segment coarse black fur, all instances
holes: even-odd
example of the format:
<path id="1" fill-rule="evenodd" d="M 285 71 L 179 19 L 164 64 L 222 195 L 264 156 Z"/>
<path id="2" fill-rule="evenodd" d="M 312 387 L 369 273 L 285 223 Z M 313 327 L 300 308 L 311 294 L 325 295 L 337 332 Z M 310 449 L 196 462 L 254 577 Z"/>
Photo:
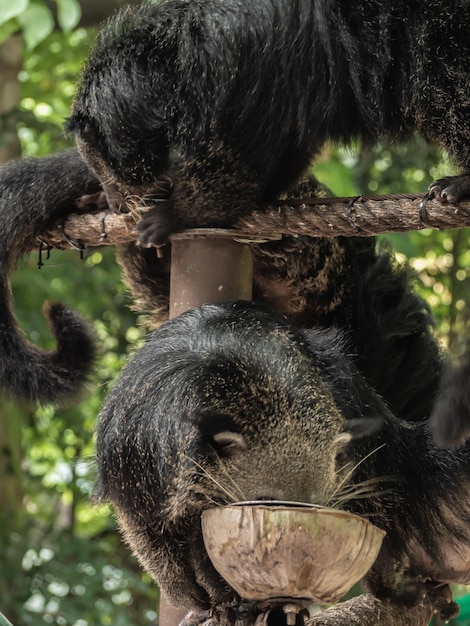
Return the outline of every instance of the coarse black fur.
<path id="1" fill-rule="evenodd" d="M 396 416 L 412 421 L 425 419 L 429 417 L 441 375 L 443 356 L 434 336 L 434 323 L 428 305 L 416 292 L 416 278 L 406 263 L 398 263 L 390 246 L 384 242 L 379 243 L 375 237 L 284 237 L 280 240 L 251 246 L 253 257 L 253 299 L 283 313 L 296 325 L 305 328 L 316 326 L 341 328 L 346 334 L 358 368 L 368 381 L 388 402 Z M 156 329 L 168 318 L 169 300 L 171 243 L 162 259 L 152 250 L 134 243 L 118 246 L 118 259 L 122 267 L 125 281 L 131 293 L 132 305 L 148 328 Z M 312 176 L 308 176 L 289 190 L 286 196 L 292 198 L 324 197 L 332 194 Z"/>
<path id="2" fill-rule="evenodd" d="M 454 451 L 440 450 L 433 444 L 426 421 L 411 423 L 398 419 L 357 370 L 348 352 L 347 338 L 333 329 L 299 330 L 283 316 L 254 303 L 238 302 L 199 307 L 163 324 L 129 362 L 107 400 L 98 423 L 97 454 L 99 473 L 99 498 L 113 503 L 122 533 L 145 569 L 153 576 L 176 607 L 208 609 L 237 597 L 213 568 L 203 546 L 199 516 L 204 509 L 240 500 L 269 499 L 296 500 L 341 508 L 363 515 L 388 532 L 378 559 L 364 582 L 379 598 L 391 598 L 406 605 L 421 601 L 421 594 L 439 583 L 470 582 L 469 506 L 470 446 Z M 406 382 L 397 381 L 393 394 L 407 393 Z"/>
<path id="3" fill-rule="evenodd" d="M 358 139 L 371 144 L 382 137 L 400 141 L 415 131 L 444 147 L 466 176 L 434 185 L 433 192 L 440 200 L 455 200 L 470 192 L 469 5 L 467 0 L 362 0 L 352 3 L 347 0 L 165 0 L 122 10 L 104 26 L 87 61 L 67 127 L 75 134 L 80 152 L 103 183 L 110 205 L 118 209 L 134 203 L 152 208 L 139 224 L 142 244 L 162 244 L 173 230 L 201 226 L 226 226 L 284 192 L 297 180 L 327 141 L 347 143 Z"/>
<path id="4" fill-rule="evenodd" d="M 411 421 L 429 418 L 441 374 L 443 353 L 435 340 L 432 316 L 426 303 L 416 292 L 414 278 L 407 264 L 397 264 L 388 245 L 377 243 L 376 238 L 335 238 L 285 237 L 280 241 L 253 246 L 253 298 L 287 315 L 293 323 L 304 328 L 320 325 L 342 329 L 348 338 L 348 344 L 355 355 L 355 364 L 369 382 L 388 402 L 397 416 Z M 145 249 L 132 243 L 120 247 L 119 255 L 135 308 L 144 314 L 149 328 L 157 328 L 168 316 L 169 286 L 169 257 L 158 258 L 152 249 Z M 403 389 L 400 394 L 395 393 L 397 388 Z"/>
<path id="5" fill-rule="evenodd" d="M 44 160 L 8 165 L 0 171 L 4 250 L 2 260 L 4 345 L 3 385 L 15 393 L 46 402 L 68 394 L 78 381 L 70 379 L 70 361 L 60 348 L 50 364 L 50 385 L 27 379 L 23 365 L 43 360 L 44 353 L 32 352 L 20 337 L 11 311 L 7 276 L 17 258 L 24 252 L 31 233 L 38 233 L 44 224 L 75 209 L 74 198 L 104 190 L 110 208 L 128 210 L 133 205 L 151 207 L 139 226 L 142 244 L 161 244 L 172 230 L 194 226 L 229 226 L 240 216 L 271 200 L 295 182 L 327 140 L 346 142 L 357 138 L 371 142 L 382 136 L 399 139 L 415 130 L 446 147 L 463 171 L 469 171 L 468 31 L 469 13 L 467 0 L 440 2 L 365 0 L 354 4 L 341 0 L 166 0 L 120 11 L 103 29 L 85 67 L 68 126 L 76 136 L 79 149 L 102 184 L 102 188 L 73 151 Z M 468 192 L 468 176 L 433 188 L 438 198 L 454 200 Z M 13 347 L 25 356 L 16 379 Z M 77 371 L 85 371 L 86 349 Z M 64 309 L 54 307 L 54 318 L 60 319 Z M 143 285 L 148 273 L 139 279 Z"/>
<path id="6" fill-rule="evenodd" d="M 38 159 L 26 159 L 12 162 L 0 167 L 0 220 L 2 236 L 0 242 L 0 384 L 2 390 L 21 398 L 42 403 L 57 402 L 76 395 L 87 379 L 93 362 L 95 352 L 92 334 L 78 314 L 58 303 L 48 304 L 45 310 L 57 342 L 57 348 L 52 352 L 44 351 L 28 343 L 18 326 L 13 313 L 9 276 L 19 258 L 39 242 L 35 239 L 45 232 L 51 224 L 72 212 L 77 211 L 76 199 L 83 194 L 95 193 L 101 189 L 100 184 L 74 149 L 66 152 Z"/>

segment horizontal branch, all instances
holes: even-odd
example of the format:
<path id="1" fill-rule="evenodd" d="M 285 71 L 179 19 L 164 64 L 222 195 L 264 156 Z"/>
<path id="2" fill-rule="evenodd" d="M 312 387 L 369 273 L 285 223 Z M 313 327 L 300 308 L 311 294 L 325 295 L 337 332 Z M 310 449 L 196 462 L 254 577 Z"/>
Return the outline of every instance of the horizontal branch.
<path id="1" fill-rule="evenodd" d="M 439 230 L 470 227 L 470 199 L 454 204 L 443 204 L 434 199 L 425 201 L 425 211 L 419 209 L 425 195 L 416 195 L 382 196 L 350 198 L 324 198 L 305 201 L 291 200 L 278 206 L 271 206 L 262 211 L 257 211 L 238 221 L 230 233 L 236 238 L 251 240 L 278 235 L 307 235 L 313 237 L 338 236 L 368 236 L 394 232 L 406 232 L 431 227 Z M 72 247 L 83 248 L 122 244 L 137 240 L 134 228 L 137 218 L 130 214 L 117 214 L 108 212 L 69 215 L 65 223 L 38 235 L 37 241 L 32 245 L 32 249 L 37 249 L 41 240 L 56 248 L 62 249 Z"/>

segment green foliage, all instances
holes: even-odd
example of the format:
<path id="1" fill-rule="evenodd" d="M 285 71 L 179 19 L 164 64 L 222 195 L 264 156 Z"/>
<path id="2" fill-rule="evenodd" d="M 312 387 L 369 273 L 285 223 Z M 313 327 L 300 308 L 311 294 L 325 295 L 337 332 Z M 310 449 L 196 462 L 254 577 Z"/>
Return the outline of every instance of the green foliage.
<path id="1" fill-rule="evenodd" d="M 17 31 L 21 32 L 27 50 L 32 50 L 52 33 L 55 27 L 54 17 L 50 9 L 43 0 L 0 0 L 0 44 Z M 81 12 L 78 0 L 56 0 L 57 10 L 57 20 L 60 27 L 66 33 L 76 27 L 80 19 Z"/>
<path id="2" fill-rule="evenodd" d="M 28 7 L 28 0 L 16 0 L 16 2 L 12 2 L 9 0 L 0 0 L 0 24 L 2 25 L 15 18 L 22 14 Z"/>
<path id="3" fill-rule="evenodd" d="M 54 251 L 41 269 L 37 268 L 37 255 L 31 255 L 19 264 L 12 281 L 17 317 L 29 340 L 46 349 L 53 349 L 54 343 L 42 313 L 42 304 L 47 300 L 58 300 L 76 308 L 93 324 L 100 352 L 95 375 L 83 400 L 74 406 L 55 410 L 47 407 L 36 410 L 9 402 L 0 403 L 1 417 L 12 427 L 7 439 L 10 458 L 8 484 L 17 487 L 8 489 L 8 507 L 0 511 L 0 610 L 16 625 L 52 624 L 78 626 L 148 624 L 155 623 L 159 589 L 141 570 L 119 538 L 112 515 L 107 507 L 92 505 L 90 500 L 95 482 L 93 433 L 97 415 L 109 385 L 119 373 L 128 352 L 139 344 L 141 332 L 126 304 L 127 297 L 112 249 L 86 251 L 82 261 L 77 251 Z M 56 31 L 47 36 L 25 55 L 23 67 L 19 77 L 22 85 L 21 104 L 11 120 L 21 141 L 23 155 L 39 156 L 63 149 L 68 143 L 61 128 L 68 113 L 79 70 L 93 33 L 79 29 L 68 33 Z M 58 5 L 65 28 L 72 3 L 62 0 Z M 22 459 L 16 441 L 21 437 Z M 6 494 L 0 492 L 0 504 Z"/>
<path id="4" fill-rule="evenodd" d="M 22 86 L 22 96 L 19 110 L 17 112 L 17 132 L 22 145 L 23 156 L 41 156 L 61 149 L 70 144 L 63 132 L 63 124 L 68 115 L 81 65 L 93 35 L 85 29 L 78 29 L 69 34 L 54 32 L 24 59 L 23 68 L 19 76 Z"/>
<path id="5" fill-rule="evenodd" d="M 15 420 L 26 410 L 27 418 L 23 431 L 24 460 L 22 465 L 24 494 L 20 533 L 4 519 L 0 533 L 6 554 L 0 546 L 0 608 L 15 624 L 51 624 L 83 626 L 115 624 L 150 624 L 154 622 L 158 596 L 157 588 L 141 571 L 119 539 L 111 513 L 106 507 L 92 506 L 90 502 L 95 482 L 93 431 L 96 417 L 109 385 L 118 374 L 131 344 L 133 350 L 138 345 L 141 334 L 136 325 L 135 317 L 125 306 L 126 296 L 112 249 L 88 252 L 82 261 L 76 251 L 54 251 L 41 269 L 37 269 L 37 256 L 32 254 L 20 264 L 13 280 L 17 317 L 29 340 L 47 349 L 54 345 L 41 311 L 44 300 L 58 300 L 77 307 L 94 325 L 100 352 L 97 370 L 88 393 L 82 402 L 69 408 L 57 410 L 47 407 L 33 411 L 10 405 L 8 419 Z"/>
<path id="6" fill-rule="evenodd" d="M 397 146 L 378 145 L 367 149 L 363 147 L 332 149 L 325 153 L 324 158 L 314 167 L 314 171 L 320 181 L 327 185 L 335 195 L 347 196 L 404 193 L 417 193 L 425 190 L 432 180 L 454 173 L 446 156 L 434 147 L 428 145 L 417 135 L 407 143 Z M 399 260 L 409 262 L 417 277 L 417 289 L 429 303 L 436 318 L 436 330 L 444 345 L 460 333 L 467 322 L 467 304 L 470 282 L 470 238 L 468 230 L 436 232 L 432 228 L 403 234 L 389 234 L 383 237 L 391 242 Z"/>

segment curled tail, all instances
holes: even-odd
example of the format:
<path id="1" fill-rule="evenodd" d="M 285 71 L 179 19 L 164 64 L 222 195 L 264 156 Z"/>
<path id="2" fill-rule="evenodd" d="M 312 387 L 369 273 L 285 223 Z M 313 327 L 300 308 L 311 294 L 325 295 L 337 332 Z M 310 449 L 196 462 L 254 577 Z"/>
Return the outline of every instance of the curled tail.
<path id="1" fill-rule="evenodd" d="M 48 352 L 30 344 L 16 321 L 12 308 L 9 277 L 18 259 L 31 248 L 34 241 L 55 218 L 60 218 L 77 211 L 76 201 L 80 196 L 99 192 L 101 186 L 76 151 L 72 150 L 42 158 L 18 160 L 0 167 L 0 389 L 15 397 L 41 403 L 57 403 L 77 394 L 89 376 L 93 365 L 95 353 L 93 336 L 86 324 L 77 313 L 58 303 L 46 304 L 45 311 L 57 342 L 56 350 Z"/>

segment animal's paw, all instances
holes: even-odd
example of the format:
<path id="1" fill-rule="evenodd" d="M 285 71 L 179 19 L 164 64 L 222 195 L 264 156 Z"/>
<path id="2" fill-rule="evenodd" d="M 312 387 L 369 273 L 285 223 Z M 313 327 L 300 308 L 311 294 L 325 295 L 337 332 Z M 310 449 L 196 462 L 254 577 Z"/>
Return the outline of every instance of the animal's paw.
<path id="1" fill-rule="evenodd" d="M 439 615 L 441 619 L 445 622 L 458 616 L 460 609 L 459 605 L 453 601 L 452 592 L 448 585 L 440 585 L 433 583 L 426 584 L 428 596 L 431 600 L 434 607 L 434 612 Z"/>
<path id="2" fill-rule="evenodd" d="M 407 576 L 403 576 L 390 594 L 386 594 L 387 599 L 391 600 L 396 604 L 400 605 L 407 609 L 410 609 L 427 602 L 431 604 L 434 610 L 434 613 L 439 615 L 444 622 L 459 614 L 459 606 L 453 600 L 451 591 L 448 585 L 437 583 L 431 581 L 425 582 Z"/>
<path id="3" fill-rule="evenodd" d="M 94 194 L 89 194 L 80 196 L 75 202 L 75 206 L 80 213 L 91 213 L 106 210 L 110 209 L 109 208 L 108 200 L 103 190 Z"/>
<path id="4" fill-rule="evenodd" d="M 286 618 L 285 614 L 280 607 L 276 607 L 273 612 L 270 608 L 260 609 L 256 603 L 234 601 L 230 603 L 218 605 L 207 611 L 190 611 L 180 623 L 179 626 L 219 626 L 222 624 L 229 624 L 239 626 L 249 626 L 254 624 L 260 626 L 266 626 L 268 617 L 271 616 L 270 623 L 285 626 L 286 622 Z M 298 623 L 303 625 L 303 618 L 307 613 L 302 610 L 302 618 Z"/>
<path id="5" fill-rule="evenodd" d="M 425 584 L 415 579 L 410 578 L 407 576 L 403 576 L 395 585 L 390 594 L 385 594 L 385 596 L 392 600 L 395 604 L 401 605 L 407 608 L 412 608 L 422 604 L 428 594 L 428 591 Z"/>
<path id="6" fill-rule="evenodd" d="M 428 191 L 429 195 L 441 202 L 448 202 L 453 203 L 458 201 L 464 197 L 470 196 L 470 175 L 463 175 L 459 176 L 451 176 L 440 179 L 434 182 L 429 186 Z"/>
<path id="7" fill-rule="evenodd" d="M 170 201 L 162 201 L 145 211 L 135 228 L 138 235 L 138 243 L 144 247 L 160 247 L 166 243 L 170 235 L 177 230 L 174 221 L 169 217 Z"/>

